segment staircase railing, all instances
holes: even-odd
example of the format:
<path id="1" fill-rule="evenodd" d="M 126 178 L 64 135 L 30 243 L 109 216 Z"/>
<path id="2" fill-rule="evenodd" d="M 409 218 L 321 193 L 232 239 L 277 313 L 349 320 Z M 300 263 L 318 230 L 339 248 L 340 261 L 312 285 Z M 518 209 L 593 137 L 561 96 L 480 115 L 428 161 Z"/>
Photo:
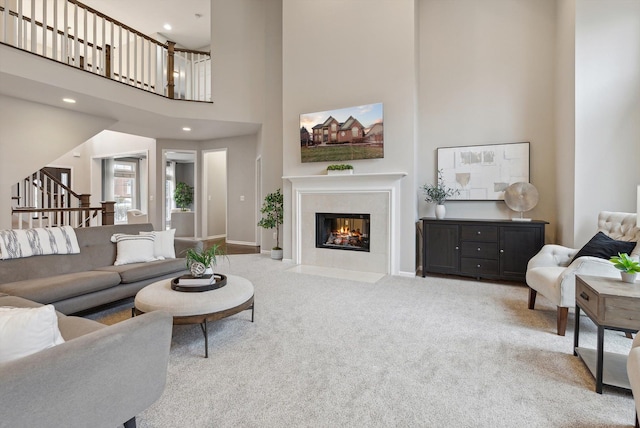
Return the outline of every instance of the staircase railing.
<path id="1" fill-rule="evenodd" d="M 51 0 L 47 1 L 25 0 L 0 0 L 0 43 L 12 46 L 137 88 L 173 99 L 211 102 L 211 55 L 207 52 L 176 48 L 173 42 L 162 43 L 76 0 Z M 15 11 L 6 5 L 15 4 Z"/>
<path id="2" fill-rule="evenodd" d="M 47 171 L 42 169 L 14 185 L 12 191 L 12 201 L 18 205 L 12 207 L 13 221 L 13 227 L 20 229 L 27 227 L 47 227 L 69 225 L 76 227 L 84 227 L 113 224 L 114 216 L 115 202 L 102 202 L 100 207 L 90 207 L 90 194 L 78 194 Z"/>

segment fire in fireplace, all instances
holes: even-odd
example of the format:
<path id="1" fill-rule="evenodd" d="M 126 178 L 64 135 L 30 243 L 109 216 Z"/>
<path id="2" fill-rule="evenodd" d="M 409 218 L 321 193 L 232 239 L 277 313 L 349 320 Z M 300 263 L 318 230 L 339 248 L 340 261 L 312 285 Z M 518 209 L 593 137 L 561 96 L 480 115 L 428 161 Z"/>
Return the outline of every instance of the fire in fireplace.
<path id="1" fill-rule="evenodd" d="M 316 213 L 316 248 L 322 248 L 346 250 L 363 251 L 369 252 L 370 232 L 370 214 L 323 213 Z"/>

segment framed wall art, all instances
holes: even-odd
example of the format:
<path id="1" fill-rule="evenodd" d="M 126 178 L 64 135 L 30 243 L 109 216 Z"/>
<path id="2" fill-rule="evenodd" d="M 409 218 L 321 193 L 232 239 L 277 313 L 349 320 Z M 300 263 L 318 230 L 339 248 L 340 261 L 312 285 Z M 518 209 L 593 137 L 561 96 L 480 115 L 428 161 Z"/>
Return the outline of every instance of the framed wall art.
<path id="1" fill-rule="evenodd" d="M 344 161 L 359 159 L 384 158 L 383 107 L 382 103 L 377 103 L 300 115 L 300 136 L 301 162 Z"/>
<path id="2" fill-rule="evenodd" d="M 437 160 L 438 170 L 442 170 L 445 186 L 459 190 L 459 194 L 452 197 L 447 200 L 504 200 L 504 190 L 511 184 L 518 182 L 530 182 L 530 142 L 525 142 L 513 143 L 439 148 L 437 150 Z"/>

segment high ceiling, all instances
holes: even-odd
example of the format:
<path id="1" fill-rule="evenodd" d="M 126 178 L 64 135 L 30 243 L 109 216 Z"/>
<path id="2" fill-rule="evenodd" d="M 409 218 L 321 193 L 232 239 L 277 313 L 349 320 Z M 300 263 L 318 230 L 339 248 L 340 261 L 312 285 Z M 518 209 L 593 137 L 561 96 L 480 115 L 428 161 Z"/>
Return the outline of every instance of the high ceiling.
<path id="1" fill-rule="evenodd" d="M 158 33 L 170 40 L 186 48 L 191 49 L 209 51 L 211 30 L 210 23 L 210 0 L 81 0 L 84 4 L 122 23 L 150 36 Z M 173 29 L 167 30 L 162 27 L 168 23 Z"/>

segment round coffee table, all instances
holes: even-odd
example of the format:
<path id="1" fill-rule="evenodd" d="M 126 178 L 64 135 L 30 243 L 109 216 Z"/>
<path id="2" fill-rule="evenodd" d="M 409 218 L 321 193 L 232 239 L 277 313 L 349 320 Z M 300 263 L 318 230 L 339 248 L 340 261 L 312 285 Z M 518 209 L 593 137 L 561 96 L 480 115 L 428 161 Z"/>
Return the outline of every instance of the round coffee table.
<path id="1" fill-rule="evenodd" d="M 208 345 L 207 322 L 221 319 L 251 308 L 251 322 L 254 322 L 254 286 L 248 279 L 237 276 L 227 274 L 227 284 L 221 288 L 202 292 L 182 292 L 171 289 L 171 279 L 167 279 L 153 283 L 145 287 L 136 294 L 133 312 L 139 314 L 156 310 L 163 310 L 173 315 L 173 325 L 192 324 L 200 324 L 205 338 L 205 358 L 208 358 Z"/>

